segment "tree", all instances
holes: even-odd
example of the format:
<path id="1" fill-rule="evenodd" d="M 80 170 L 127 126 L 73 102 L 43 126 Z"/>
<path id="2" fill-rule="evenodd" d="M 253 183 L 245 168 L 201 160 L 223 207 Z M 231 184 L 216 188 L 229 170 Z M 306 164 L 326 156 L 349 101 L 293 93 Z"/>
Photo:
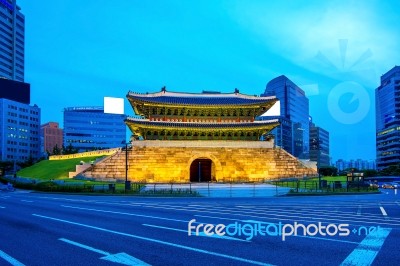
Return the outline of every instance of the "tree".
<path id="1" fill-rule="evenodd" d="M 364 177 L 373 177 L 378 175 L 378 172 L 375 170 L 371 169 L 367 169 L 362 171 L 364 173 Z"/>
<path id="2" fill-rule="evenodd" d="M 392 165 L 385 168 L 381 170 L 378 174 L 384 176 L 396 176 L 400 175 L 400 164 L 396 164 L 398 165 Z"/>
<path id="3" fill-rule="evenodd" d="M 59 148 L 57 144 L 53 147 L 53 151 L 52 154 L 55 155 L 60 155 L 61 153 L 61 149 Z"/>
<path id="4" fill-rule="evenodd" d="M 320 167 L 319 169 L 319 173 L 324 176 L 336 176 L 338 171 L 339 170 L 335 167 L 329 166 L 325 167 Z"/>
<path id="5" fill-rule="evenodd" d="M 62 154 L 66 154 L 65 155 L 78 153 L 78 149 L 73 147 L 71 143 L 66 147 L 63 145 L 62 150 Z"/>

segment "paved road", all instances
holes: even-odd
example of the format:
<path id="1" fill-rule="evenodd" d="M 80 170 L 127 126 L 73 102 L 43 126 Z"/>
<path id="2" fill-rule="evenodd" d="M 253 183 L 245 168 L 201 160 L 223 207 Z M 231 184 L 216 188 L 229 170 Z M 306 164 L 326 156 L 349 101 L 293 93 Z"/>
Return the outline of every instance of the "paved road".
<path id="1" fill-rule="evenodd" d="M 400 239 L 400 196 L 393 190 L 385 190 L 383 194 L 377 195 L 258 198 L 159 198 L 100 196 L 87 196 L 17 192 L 0 192 L 0 265 L 197 265 L 379 265 L 398 265 L 400 260 L 398 244 Z M 320 222 L 322 227 L 331 224 L 328 231 L 332 234 L 340 224 L 349 230 L 349 236 L 328 235 L 302 236 L 300 224 L 309 229 L 309 233 L 313 234 L 315 227 Z M 230 234 L 206 236 L 199 223 L 208 224 L 208 229 L 219 224 L 230 225 Z M 273 236 L 280 223 L 286 234 L 297 221 L 299 236 L 286 236 L 284 242 L 282 235 Z M 252 239 L 250 232 L 260 228 L 271 235 L 262 235 L 259 230 Z M 192 236 L 188 236 L 188 222 L 194 219 L 191 231 Z M 246 229 L 234 231 L 239 225 Z M 368 236 L 365 229 L 372 230 Z M 200 235 L 195 236 L 197 227 Z"/>

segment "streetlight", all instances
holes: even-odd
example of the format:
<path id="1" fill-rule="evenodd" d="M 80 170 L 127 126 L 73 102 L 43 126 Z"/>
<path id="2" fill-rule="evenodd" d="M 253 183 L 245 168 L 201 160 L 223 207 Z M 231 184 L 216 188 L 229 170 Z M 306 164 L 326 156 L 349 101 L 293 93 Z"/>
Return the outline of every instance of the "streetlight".
<path id="1" fill-rule="evenodd" d="M 199 179 L 198 181 L 200 184 L 201 180 L 201 163 L 199 160 L 198 169 L 198 177 Z"/>
<path id="2" fill-rule="evenodd" d="M 322 142 L 322 140 L 318 139 L 313 139 L 312 141 L 313 145 L 313 149 L 317 151 L 317 162 L 316 167 L 317 165 L 318 179 L 318 185 L 319 191 L 321 188 L 321 182 L 320 165 L 320 155 L 321 151 L 320 149 L 320 145 Z"/>
<path id="3" fill-rule="evenodd" d="M 132 143 L 130 142 L 132 141 L 126 142 L 125 140 L 121 142 L 123 143 L 121 144 L 125 144 L 125 194 L 127 191 L 128 188 L 130 191 L 130 182 L 128 182 L 128 144 Z"/>

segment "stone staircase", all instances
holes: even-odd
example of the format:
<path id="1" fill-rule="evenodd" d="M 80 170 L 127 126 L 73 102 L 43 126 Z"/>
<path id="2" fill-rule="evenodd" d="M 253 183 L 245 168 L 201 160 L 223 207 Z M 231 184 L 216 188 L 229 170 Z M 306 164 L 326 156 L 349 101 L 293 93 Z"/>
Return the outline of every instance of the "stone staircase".
<path id="1" fill-rule="evenodd" d="M 281 178 L 294 177 L 299 178 L 316 176 L 317 174 L 315 170 L 306 166 L 297 159 L 282 149 L 278 148 L 272 148 L 236 146 L 230 146 L 206 147 L 197 147 L 181 145 L 177 143 L 177 147 L 172 147 L 170 141 L 167 147 L 163 147 L 158 141 L 156 145 L 145 145 L 133 146 L 128 151 L 128 179 L 137 182 L 190 182 L 190 165 L 195 159 L 202 158 L 207 158 L 212 160 L 212 175 L 214 180 L 220 182 L 253 181 L 271 180 Z M 93 168 L 86 171 L 82 174 L 87 177 L 100 178 L 108 178 L 125 179 L 125 151 L 122 150 L 95 164 Z"/>

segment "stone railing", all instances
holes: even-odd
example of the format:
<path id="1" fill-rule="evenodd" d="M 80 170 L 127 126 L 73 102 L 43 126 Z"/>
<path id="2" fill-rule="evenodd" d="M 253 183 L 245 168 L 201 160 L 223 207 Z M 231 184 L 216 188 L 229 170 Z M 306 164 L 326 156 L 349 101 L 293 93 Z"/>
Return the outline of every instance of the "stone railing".
<path id="1" fill-rule="evenodd" d="M 86 157 L 93 156 L 100 156 L 104 155 L 106 156 L 111 155 L 119 151 L 122 148 L 111 148 L 113 149 L 95 150 L 97 151 L 84 152 L 75 154 L 63 155 L 55 155 L 49 156 L 49 160 L 62 160 L 69 159 Z"/>
<path id="2" fill-rule="evenodd" d="M 164 141 L 162 140 L 145 140 L 141 141 L 133 141 L 132 144 L 133 147 L 219 147 L 224 148 L 228 147 L 237 148 L 274 148 L 273 140 L 267 141 L 235 141 L 211 140 L 204 141 L 200 140 L 187 140 L 189 141 L 181 140 L 183 141 L 177 140 Z"/>

